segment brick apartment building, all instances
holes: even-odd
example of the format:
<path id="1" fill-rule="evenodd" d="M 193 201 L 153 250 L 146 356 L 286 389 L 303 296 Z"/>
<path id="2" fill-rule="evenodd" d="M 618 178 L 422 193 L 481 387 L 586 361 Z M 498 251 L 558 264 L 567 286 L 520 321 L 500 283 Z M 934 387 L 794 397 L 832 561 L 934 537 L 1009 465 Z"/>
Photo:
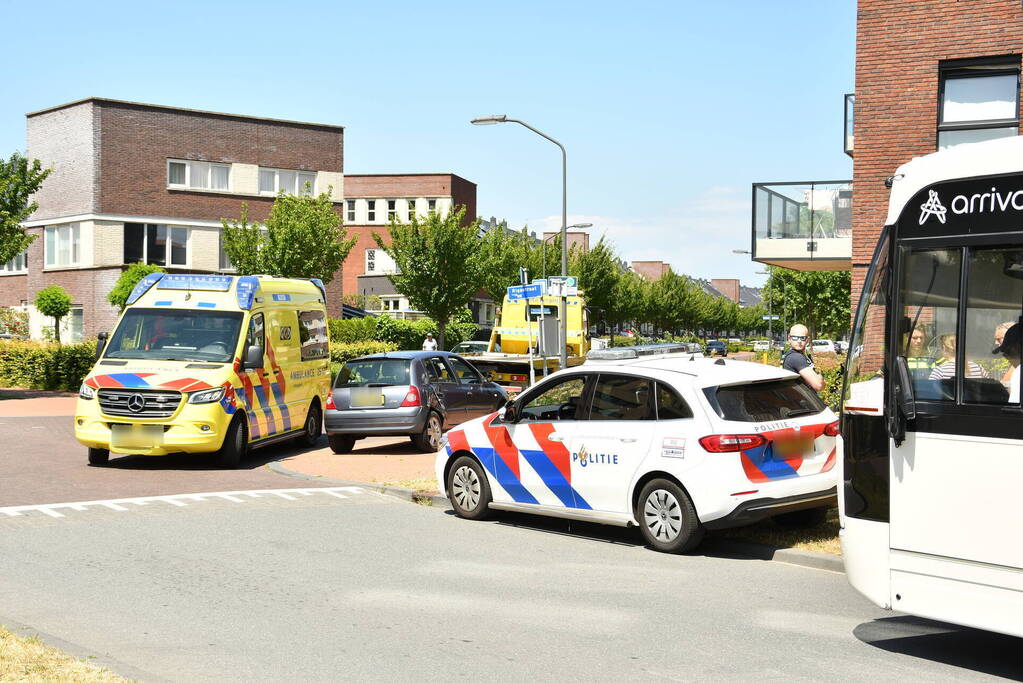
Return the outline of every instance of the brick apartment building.
<path id="1" fill-rule="evenodd" d="M 221 219 L 237 219 L 246 203 L 251 221 L 265 220 L 277 191 L 328 193 L 338 212 L 347 219 L 343 168 L 343 126 L 296 122 L 94 98 L 89 98 L 27 114 L 27 155 L 54 169 L 35 197 L 40 207 L 24 225 L 37 237 L 26 253 L 0 266 L 0 305 L 28 310 L 34 337 L 49 323 L 30 306 L 40 288 L 60 284 L 72 295 L 74 305 L 63 339 L 87 338 L 112 327 L 118 312 L 106 303 L 106 296 L 127 264 L 139 261 L 160 265 L 173 272 L 232 272 L 220 244 Z M 354 222 L 350 229 L 360 240 L 327 290 L 330 315 L 341 316 L 343 294 L 358 292 L 351 281 L 365 270 L 365 243 L 370 229 L 385 227 L 389 210 L 408 211 L 409 201 L 422 216 L 432 209 L 444 212 L 454 204 L 465 204 L 470 221 L 475 212 L 475 185 L 451 175 L 397 175 L 376 177 L 374 184 L 355 176 Z M 378 218 L 367 207 L 377 208 Z"/>

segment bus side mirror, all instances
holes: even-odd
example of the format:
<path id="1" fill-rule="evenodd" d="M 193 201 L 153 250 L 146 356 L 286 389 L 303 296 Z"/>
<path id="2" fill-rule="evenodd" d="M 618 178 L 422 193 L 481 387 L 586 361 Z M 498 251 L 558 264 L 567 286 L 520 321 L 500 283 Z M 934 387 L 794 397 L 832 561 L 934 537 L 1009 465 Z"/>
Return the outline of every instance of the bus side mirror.
<path id="1" fill-rule="evenodd" d="M 243 367 L 243 369 L 256 369 L 263 368 L 264 364 L 264 350 L 260 347 L 255 345 L 247 347 Z"/>
<path id="2" fill-rule="evenodd" d="M 94 360 L 98 361 L 103 354 L 104 351 L 107 344 L 108 336 L 108 332 L 100 332 L 97 336 L 96 348 Z"/>
<path id="3" fill-rule="evenodd" d="M 897 380 L 893 388 L 898 408 L 906 420 L 912 420 L 916 418 L 915 405 L 915 400 L 911 375 L 906 358 L 902 356 L 896 356 L 896 376 Z"/>

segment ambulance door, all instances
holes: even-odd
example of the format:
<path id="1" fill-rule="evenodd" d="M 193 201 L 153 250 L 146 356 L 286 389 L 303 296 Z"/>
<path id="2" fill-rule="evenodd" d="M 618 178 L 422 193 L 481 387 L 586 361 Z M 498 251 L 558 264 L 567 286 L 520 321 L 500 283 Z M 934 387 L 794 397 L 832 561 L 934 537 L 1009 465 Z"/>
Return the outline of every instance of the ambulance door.
<path id="1" fill-rule="evenodd" d="M 657 427 L 654 382 L 646 377 L 600 373 L 593 385 L 588 413 L 580 421 L 571 442 L 572 481 L 577 492 L 595 510 L 629 513 L 628 490 L 636 471 L 647 455 Z"/>
<path id="2" fill-rule="evenodd" d="M 253 441 L 263 439 L 277 432 L 272 406 L 273 396 L 265 371 L 271 369 L 268 354 L 266 315 L 261 310 L 250 314 L 245 343 L 242 349 L 243 358 L 248 348 L 255 346 L 263 350 L 263 368 L 247 368 L 238 372 L 246 405 L 246 415 L 249 427 L 249 439 Z"/>
<path id="3" fill-rule="evenodd" d="M 590 375 L 572 374 L 543 384 L 528 391 L 516 402 L 518 415 L 515 423 L 504 423 L 499 420 L 485 426 L 488 439 L 495 449 L 494 474 L 504 491 L 494 488 L 493 494 L 496 501 L 527 503 L 568 508 L 588 507 L 584 500 L 579 499 L 573 486 L 571 456 L 568 446 L 577 427 L 578 414 L 584 404 Z"/>

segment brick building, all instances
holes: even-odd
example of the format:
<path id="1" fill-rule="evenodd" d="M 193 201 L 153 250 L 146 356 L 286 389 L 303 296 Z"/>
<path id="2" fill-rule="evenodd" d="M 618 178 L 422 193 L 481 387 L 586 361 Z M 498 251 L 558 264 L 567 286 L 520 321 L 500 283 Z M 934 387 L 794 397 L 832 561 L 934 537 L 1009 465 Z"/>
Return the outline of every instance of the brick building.
<path id="1" fill-rule="evenodd" d="M 59 283 L 72 295 L 74 307 L 66 323 L 65 339 L 81 339 L 111 328 L 118 315 L 105 298 L 127 263 L 144 262 L 162 266 L 173 272 L 232 272 L 220 244 L 221 219 L 238 219 L 245 203 L 251 220 L 265 220 L 277 191 L 327 193 L 359 242 L 328 289 L 328 312 L 341 316 L 343 294 L 357 294 L 354 279 L 365 271 L 365 244 L 370 230 L 385 228 L 389 211 L 408 211 L 409 200 L 421 215 L 432 209 L 445 212 L 454 204 L 466 204 L 469 219 L 475 215 L 475 185 L 450 174 L 373 176 L 353 176 L 354 199 L 346 202 L 343 162 L 344 127 L 332 125 L 296 122 L 94 98 L 90 98 L 27 114 L 27 155 L 54 169 L 35 197 L 40 206 L 24 226 L 37 237 L 26 253 L 0 266 L 0 305 L 28 310 L 34 337 L 49 323 L 30 306 L 40 288 Z M 374 202 L 379 217 L 370 217 L 369 202 Z M 355 221 L 350 217 L 354 201 Z"/>
<path id="2" fill-rule="evenodd" d="M 852 226 L 853 302 L 857 301 L 886 214 L 889 192 L 884 183 L 899 165 L 915 157 L 960 143 L 1018 135 L 1020 115 L 1019 78 L 1023 45 L 1023 5 L 1017 0 L 971 0 L 967 2 L 928 0 L 895 3 L 883 0 L 859 0 L 856 39 L 855 131 Z"/>

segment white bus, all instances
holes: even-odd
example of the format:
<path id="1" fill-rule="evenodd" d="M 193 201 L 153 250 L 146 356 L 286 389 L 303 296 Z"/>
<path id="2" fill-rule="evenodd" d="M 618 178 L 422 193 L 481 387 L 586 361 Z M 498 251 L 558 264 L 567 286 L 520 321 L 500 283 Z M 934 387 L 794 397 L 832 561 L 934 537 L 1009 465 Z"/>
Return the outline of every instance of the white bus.
<path id="1" fill-rule="evenodd" d="M 1023 637 L 1023 413 L 1020 403 L 1020 324 L 1023 319 L 1023 136 L 956 147 L 910 161 L 893 176 L 889 210 L 859 303 L 847 366 L 841 430 L 844 442 L 840 494 L 841 536 L 847 576 L 853 586 L 877 605 L 909 614 Z"/>

